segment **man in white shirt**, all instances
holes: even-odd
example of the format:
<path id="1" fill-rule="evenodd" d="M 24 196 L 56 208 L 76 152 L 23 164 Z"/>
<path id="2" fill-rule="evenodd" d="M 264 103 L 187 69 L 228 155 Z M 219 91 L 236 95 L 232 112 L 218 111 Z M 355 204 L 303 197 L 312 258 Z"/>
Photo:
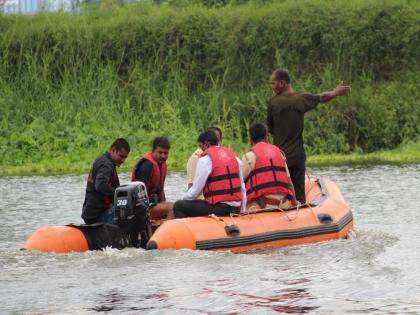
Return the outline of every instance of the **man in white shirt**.
<path id="1" fill-rule="evenodd" d="M 200 148 L 204 151 L 203 156 L 198 159 L 196 173 L 191 188 L 185 193 L 183 197 L 174 204 L 174 212 L 175 218 L 206 216 L 210 214 L 221 215 L 228 215 L 231 213 L 239 213 L 246 203 L 246 196 L 245 187 L 242 176 L 242 162 L 235 155 L 232 150 L 218 145 L 219 141 L 215 133 L 209 129 L 200 134 L 198 141 Z M 204 196 L 204 200 L 196 200 L 202 192 Z"/>
<path id="2" fill-rule="evenodd" d="M 187 188 L 189 189 L 192 185 L 195 176 L 196 168 L 198 161 L 200 157 L 203 152 L 203 150 L 199 147 L 194 151 L 190 157 L 187 162 L 186 171 L 187 175 L 186 173 Z M 220 128 L 216 127 L 210 127 L 206 129 L 214 132 L 218 138 L 218 141 L 220 145 L 222 141 L 222 132 Z"/>

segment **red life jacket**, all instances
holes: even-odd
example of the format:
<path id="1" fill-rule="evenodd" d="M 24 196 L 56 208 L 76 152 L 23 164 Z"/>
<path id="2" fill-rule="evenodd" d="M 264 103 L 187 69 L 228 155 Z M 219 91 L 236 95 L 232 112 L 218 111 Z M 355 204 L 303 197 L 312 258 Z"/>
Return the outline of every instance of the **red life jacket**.
<path id="1" fill-rule="evenodd" d="M 227 148 L 219 146 L 211 146 L 204 151 L 203 156 L 207 155 L 211 158 L 212 164 L 212 170 L 208 178 L 205 186 L 203 190 L 203 194 L 206 202 L 210 204 L 215 204 L 221 202 L 225 202 L 242 201 L 241 185 L 239 164 L 233 151 Z"/>
<path id="2" fill-rule="evenodd" d="M 255 168 L 251 171 L 249 177 L 246 179 L 247 203 L 254 199 L 265 195 L 276 194 L 284 194 L 291 197 L 295 194 L 290 190 L 288 178 L 286 170 L 286 164 L 280 149 L 276 146 L 262 141 L 253 146 L 251 150 L 255 153 L 256 159 Z"/>
<path id="3" fill-rule="evenodd" d="M 161 201 L 155 198 L 159 193 L 163 191 L 164 182 L 167 174 L 167 167 L 166 163 L 162 163 L 160 168 L 158 162 L 154 160 L 151 154 L 152 152 L 150 151 L 143 156 L 136 164 L 132 172 L 131 179 L 133 181 L 137 181 L 138 179 L 136 175 L 138 169 L 145 160 L 150 161 L 152 165 L 152 171 L 147 180 L 146 186 L 149 200 L 154 201 Z"/>

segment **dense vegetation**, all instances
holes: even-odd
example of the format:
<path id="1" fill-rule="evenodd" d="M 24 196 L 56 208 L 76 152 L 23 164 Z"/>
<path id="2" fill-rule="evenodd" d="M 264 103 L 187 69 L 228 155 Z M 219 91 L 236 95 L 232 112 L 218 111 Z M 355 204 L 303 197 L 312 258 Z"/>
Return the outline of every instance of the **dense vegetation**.
<path id="1" fill-rule="evenodd" d="M 197 0 L 195 5 L 186 5 L 187 1 L 164 1 L 162 5 L 146 2 L 118 7 L 111 4 L 73 14 L 41 14 L 34 16 L 0 16 L 0 174 L 8 174 L 7 169 L 30 165 L 28 172 L 46 172 L 85 171 L 96 155 L 105 150 L 116 137 L 125 136 L 134 148 L 126 167 L 132 167 L 134 160 L 148 149 L 154 135 L 168 135 L 172 143 L 171 166 L 181 169 L 194 146 L 199 131 L 210 125 L 220 126 L 224 130 L 225 144 L 232 146 L 240 156 L 247 148 L 246 128 L 254 121 L 265 121 L 266 100 L 271 96 L 269 77 L 274 68 L 283 67 L 290 71 L 295 90 L 315 92 L 332 89 L 341 81 L 353 86 L 352 94 L 321 106 L 307 117 L 305 129 L 306 148 L 309 154 L 362 153 L 395 148 L 402 144 L 418 141 L 420 125 L 420 88 L 420 2 L 406 0 L 384 1 L 374 0 L 338 1 L 260 1 L 235 5 L 231 4 L 204 6 Z"/>

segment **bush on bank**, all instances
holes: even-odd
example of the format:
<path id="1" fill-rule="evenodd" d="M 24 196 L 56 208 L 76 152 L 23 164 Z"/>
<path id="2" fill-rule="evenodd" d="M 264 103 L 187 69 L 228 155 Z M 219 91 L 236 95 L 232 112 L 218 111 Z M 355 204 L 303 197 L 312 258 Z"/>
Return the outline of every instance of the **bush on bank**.
<path id="1" fill-rule="evenodd" d="M 181 168 L 193 148 L 199 131 L 211 125 L 219 125 L 225 133 L 225 143 L 241 153 L 247 149 L 246 129 L 252 121 L 265 121 L 266 100 L 271 96 L 269 77 L 272 70 L 280 66 L 290 70 L 295 90 L 315 92 L 331 89 L 342 80 L 354 87 L 351 95 L 321 106 L 307 117 L 305 132 L 306 147 L 309 154 L 365 152 L 394 148 L 400 144 L 418 139 L 420 122 L 419 98 L 420 4 L 415 1 L 359 1 L 302 1 L 272 3 L 217 6 L 212 7 L 175 2 L 158 6 L 148 2 L 120 7 L 106 6 L 76 14 L 42 14 L 34 16 L 0 16 L 0 142 L 1 168 L 57 159 L 69 162 L 68 168 L 105 150 L 115 137 L 127 137 L 133 148 L 133 158 L 147 151 L 154 136 L 168 135 L 173 144 L 173 167 Z"/>

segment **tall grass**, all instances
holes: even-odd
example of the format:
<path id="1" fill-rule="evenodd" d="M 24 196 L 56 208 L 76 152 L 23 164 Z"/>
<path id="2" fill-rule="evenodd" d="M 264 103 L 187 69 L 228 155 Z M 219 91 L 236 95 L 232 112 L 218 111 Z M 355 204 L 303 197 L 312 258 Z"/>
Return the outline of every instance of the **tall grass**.
<path id="1" fill-rule="evenodd" d="M 290 69 L 295 90 L 315 92 L 331 89 L 342 80 L 354 87 L 351 95 L 321 106 L 308 116 L 305 129 L 306 146 L 309 154 L 364 152 L 396 148 L 399 144 L 418 140 L 420 121 L 419 93 L 420 5 L 415 1 L 342 1 L 300 0 L 259 5 L 255 4 L 222 7 L 154 5 L 146 3 L 118 8 L 89 11 L 71 15 L 61 13 L 32 16 L 0 16 L 0 169 L 15 165 L 31 165 L 34 169 L 39 162 L 51 161 L 51 170 L 61 171 L 87 168 L 92 159 L 107 148 L 115 137 L 126 137 L 134 149 L 126 166 L 131 167 L 137 157 L 149 149 L 152 138 L 158 135 L 168 135 L 172 143 L 170 167 L 181 168 L 195 145 L 199 131 L 213 124 L 223 128 L 225 143 L 241 153 L 247 149 L 246 129 L 253 121 L 265 121 L 266 102 L 271 95 L 269 79 L 272 70 L 280 66 Z"/>

